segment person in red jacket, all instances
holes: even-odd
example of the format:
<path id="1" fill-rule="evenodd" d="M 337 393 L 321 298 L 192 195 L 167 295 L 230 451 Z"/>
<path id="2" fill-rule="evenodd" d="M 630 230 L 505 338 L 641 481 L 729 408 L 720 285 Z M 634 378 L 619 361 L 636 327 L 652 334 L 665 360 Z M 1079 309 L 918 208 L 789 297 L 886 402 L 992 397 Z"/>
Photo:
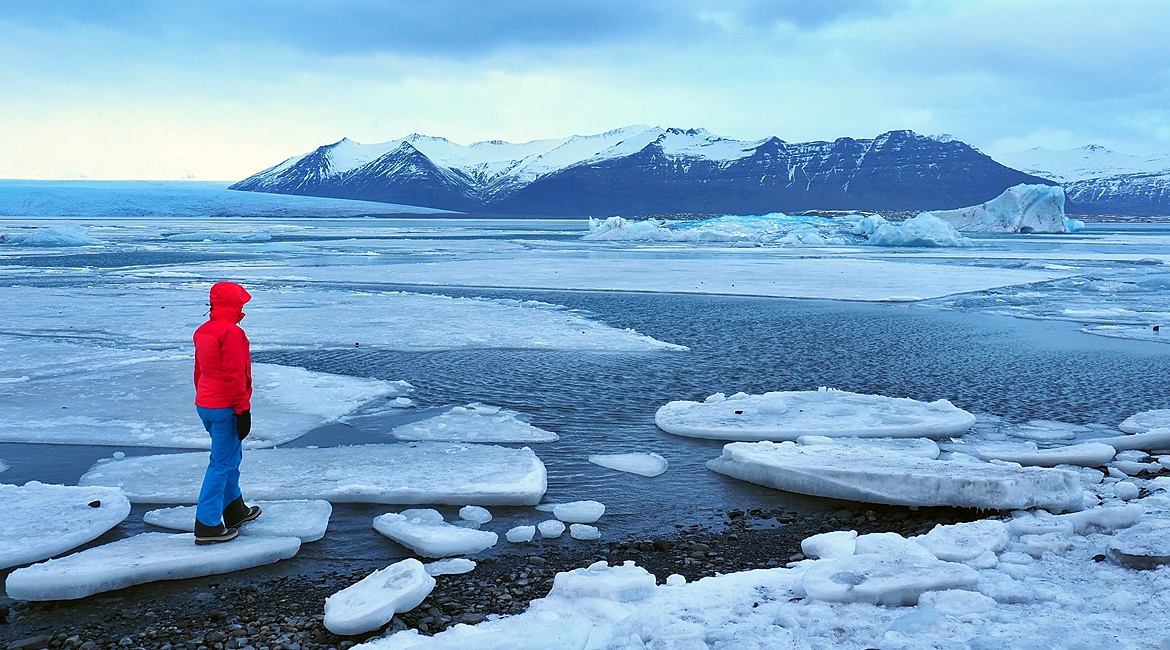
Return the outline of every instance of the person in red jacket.
<path id="1" fill-rule="evenodd" d="M 195 403 L 198 414 L 211 437 L 210 459 L 198 499 L 195 527 L 195 542 L 200 545 L 233 540 L 237 536 L 239 526 L 260 516 L 262 510 L 257 506 L 246 506 L 239 485 L 239 467 L 242 457 L 242 442 L 251 430 L 250 400 L 252 392 L 251 362 L 247 335 L 238 324 L 244 317 L 243 306 L 252 296 L 237 283 L 219 282 L 210 289 L 210 319 L 196 330 L 193 337 L 195 349 L 194 380 L 196 391 Z"/>

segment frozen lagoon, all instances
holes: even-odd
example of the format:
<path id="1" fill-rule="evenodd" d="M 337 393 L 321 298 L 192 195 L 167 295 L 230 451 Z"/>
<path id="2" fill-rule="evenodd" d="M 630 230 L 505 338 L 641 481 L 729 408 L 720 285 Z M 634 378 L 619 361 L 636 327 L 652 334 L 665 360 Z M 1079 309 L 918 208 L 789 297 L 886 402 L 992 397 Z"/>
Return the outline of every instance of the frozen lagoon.
<path id="1" fill-rule="evenodd" d="M 754 487 L 707 472 L 702 464 L 719 454 L 720 444 L 666 436 L 653 427 L 653 411 L 672 399 L 699 399 L 714 392 L 814 389 L 819 386 L 929 400 L 948 399 L 973 413 L 1000 416 L 1006 424 L 1040 418 L 1114 425 L 1133 413 L 1164 406 L 1160 381 L 1170 368 L 1160 344 L 1087 337 L 1066 317 L 1043 320 L 1011 319 L 981 304 L 1027 292 L 1037 309 L 1021 314 L 1039 319 L 1056 312 L 1067 285 L 1091 275 L 1102 283 L 1120 272 L 1139 283 L 1159 278 L 1161 267 L 1141 261 L 1160 254 L 1167 233 L 1092 232 L 1058 237 L 989 237 L 958 251 L 866 250 L 853 247 L 792 249 L 602 245 L 580 242 L 574 224 L 419 222 L 155 222 L 126 220 L 91 223 L 90 234 L 105 243 L 95 248 L 51 251 L 0 247 L 0 291 L 20 292 L 31 309 L 39 295 L 98 296 L 85 319 L 58 319 L 50 332 L 34 309 L 5 323 L 6 332 L 16 337 L 64 339 L 76 344 L 181 350 L 186 333 L 156 337 L 136 319 L 133 297 L 171 292 L 194 297 L 210 280 L 238 275 L 284 301 L 280 309 L 290 314 L 317 303 L 352 305 L 336 312 L 362 316 L 364 307 L 390 290 L 440 294 L 500 308 L 545 310 L 530 321 L 531 312 L 502 310 L 469 321 L 509 336 L 488 338 L 467 327 L 440 332 L 451 344 L 407 347 L 413 325 L 356 348 L 340 338 L 319 346 L 304 338 L 269 341 L 257 349 L 256 360 L 384 381 L 410 380 L 415 409 L 372 409 L 289 444 L 294 447 L 393 442 L 389 431 L 465 403 L 482 402 L 511 409 L 562 438 L 535 450 L 549 469 L 549 502 L 595 499 L 608 505 L 601 527 L 606 538 L 652 534 L 682 522 L 702 520 L 716 508 L 784 507 L 827 508 L 826 502 Z M 916 306 L 728 296 L 591 290 L 616 288 L 587 282 L 571 291 L 449 287 L 441 277 L 424 287 L 399 284 L 424 276 L 426 259 L 471 265 L 493 260 L 570 260 L 576 268 L 590 262 L 600 278 L 609 259 L 650 274 L 661 259 L 693 274 L 714 266 L 739 270 L 795 268 L 807 269 L 832 268 L 835 263 L 907 271 L 887 279 L 885 297 L 918 296 L 917 276 L 926 270 L 960 269 L 969 277 L 1013 278 L 1026 286 L 978 285 L 980 291 Z M 0 456 L 12 466 L 2 479 L 74 482 L 96 460 L 114 450 L 80 445 L 53 447 L 0 443 Z M 321 549 L 305 549 L 316 557 L 357 557 L 396 551 L 369 529 L 370 509 L 339 507 Z M 551 325 L 548 314 L 587 323 L 601 346 L 577 346 L 566 333 L 553 346 L 520 345 L 534 321 Z M 653 479 L 614 472 L 588 464 L 589 454 L 648 453 L 666 457 L 671 470 Z M 164 234 L 200 230 L 270 233 L 269 242 L 192 242 L 165 238 Z M 603 341 L 645 340 L 623 335 L 627 327 L 657 341 L 690 347 L 690 351 L 606 349 Z M 494 509 L 493 532 L 541 521 L 531 509 Z M 271 332 L 282 323 L 255 304 L 251 333 Z M 816 285 L 800 284 L 808 274 L 778 279 L 786 294 L 815 295 Z M 1083 300 L 1130 300 L 1123 285 L 1117 292 L 1076 293 Z M 324 333 L 328 315 L 299 320 Z M 1146 282 L 1147 299 L 1163 299 L 1154 282 Z M 137 533 L 137 511 L 119 529 Z M 139 263 L 129 268 L 116 263 L 121 252 Z M 195 301 L 186 317 L 198 320 L 202 306 Z M 443 312 L 444 322 L 460 319 L 459 309 Z M 686 287 L 660 284 L 648 288 L 674 292 Z M 865 297 L 865 283 L 850 288 Z M 394 272 L 409 264 L 413 275 Z"/>

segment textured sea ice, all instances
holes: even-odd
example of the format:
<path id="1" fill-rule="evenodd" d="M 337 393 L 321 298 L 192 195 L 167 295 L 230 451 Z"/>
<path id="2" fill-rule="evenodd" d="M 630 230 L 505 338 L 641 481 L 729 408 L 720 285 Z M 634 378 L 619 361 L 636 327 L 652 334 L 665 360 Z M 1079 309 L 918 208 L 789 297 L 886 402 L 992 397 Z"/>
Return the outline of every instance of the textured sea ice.
<path id="1" fill-rule="evenodd" d="M 541 521 L 537 526 L 542 538 L 547 539 L 552 539 L 559 538 L 564 532 L 566 527 L 564 523 L 555 519 Z"/>
<path id="2" fill-rule="evenodd" d="M 861 453 L 869 449 L 892 452 L 930 459 L 936 459 L 940 454 L 939 444 L 933 440 L 925 438 L 834 438 L 823 436 L 802 436 L 797 439 L 797 443 L 801 445 L 809 445 L 828 444 L 854 447 Z"/>
<path id="3" fill-rule="evenodd" d="M 103 487 L 76 487 L 29 482 L 23 486 L 0 484 L 0 569 L 42 560 L 67 551 L 93 540 L 123 521 L 130 514 L 130 502 L 120 489 Z"/>
<path id="4" fill-rule="evenodd" d="M 586 524 L 574 523 L 569 526 L 570 536 L 574 539 L 585 541 L 590 541 L 600 539 L 600 532 L 598 528 Z"/>
<path id="5" fill-rule="evenodd" d="M 584 617 L 573 615 L 560 616 L 551 612 L 534 612 L 522 621 L 517 621 L 510 617 L 489 620 L 476 625 L 455 625 L 434 636 L 420 635 L 417 630 L 406 630 L 354 646 L 354 650 L 586 650 L 594 626 Z"/>
<path id="6" fill-rule="evenodd" d="M 319 540 L 325 535 L 332 510 L 331 503 L 323 500 L 289 500 L 285 501 L 267 501 L 247 502 L 261 507 L 262 513 L 260 517 L 240 527 L 240 535 L 259 535 L 283 537 L 298 537 L 303 544 Z M 196 506 L 182 506 L 151 510 L 144 514 L 143 521 L 148 524 L 169 529 L 193 532 Z"/>
<path id="7" fill-rule="evenodd" d="M 726 440 L 759 441 L 793 441 L 802 436 L 947 438 L 964 433 L 976 422 L 974 416 L 945 400 L 926 403 L 911 399 L 859 394 L 845 391 L 823 389 L 816 391 L 773 392 L 762 395 L 737 394 L 725 399 L 708 400 L 703 402 L 675 401 L 660 407 L 654 421 L 663 430 L 677 435 Z"/>
<path id="8" fill-rule="evenodd" d="M 438 558 L 473 554 L 495 545 L 498 540 L 497 533 L 450 525 L 444 522 L 440 513 L 432 510 L 438 517 L 413 516 L 421 513 L 409 511 L 401 513 L 388 513 L 375 518 L 372 525 L 378 532 L 423 556 Z"/>
<path id="9" fill-rule="evenodd" d="M 1039 507 L 1056 510 L 1078 510 L 1084 506 L 1079 476 L 1071 471 L 977 462 L 942 461 L 873 450 L 860 457 L 852 447 L 833 445 L 799 446 L 793 443 L 740 443 L 725 444 L 721 456 L 707 463 L 708 469 L 757 484 L 797 493 L 871 503 L 918 506 L 940 505 L 994 509 L 1021 509 Z"/>
<path id="10" fill-rule="evenodd" d="M 924 536 L 915 537 L 915 541 L 929 550 L 940 560 L 958 562 L 971 560 L 987 552 L 999 553 L 1005 549 L 1011 539 L 1007 526 L 999 520 L 986 519 L 972 522 L 936 526 Z"/>
<path id="11" fill-rule="evenodd" d="M 868 603 L 878 605 L 897 606 L 916 605 L 921 594 L 931 591 L 971 588 L 979 581 L 979 572 L 962 564 L 947 562 L 920 556 L 866 554 L 816 562 L 803 575 L 803 586 L 809 598 L 838 603 Z"/>
<path id="12" fill-rule="evenodd" d="M 1158 409 L 1146 411 L 1132 415 L 1122 422 L 1119 426 L 1120 430 L 1126 433 L 1131 434 L 1146 433 L 1153 429 L 1170 429 L 1170 409 Z"/>
<path id="13" fill-rule="evenodd" d="M 545 443 L 560 440 L 557 434 L 535 427 L 520 419 L 518 412 L 478 403 L 473 403 L 466 406 L 457 406 L 435 417 L 399 426 L 391 432 L 394 437 L 403 440 L 416 440 L 483 443 Z"/>
<path id="14" fill-rule="evenodd" d="M 433 577 L 427 573 L 422 563 L 415 559 L 408 558 L 373 573 L 354 584 L 328 597 L 325 602 L 324 626 L 336 635 L 354 635 L 378 629 L 390 621 L 396 613 L 406 612 L 418 606 L 433 589 L 436 583 Z"/>
<path id="15" fill-rule="evenodd" d="M 1075 465 L 1087 467 L 1102 467 L 1117 455 L 1114 448 L 1106 444 L 1094 442 L 1040 449 L 1033 442 L 1019 444 L 978 446 L 975 450 L 977 455 L 984 460 L 999 460 L 1017 463 L 1023 465 L 1041 467 L 1054 467 L 1060 465 Z"/>
<path id="16" fill-rule="evenodd" d="M 584 524 L 596 522 L 605 513 L 605 505 L 599 502 L 590 500 L 584 500 L 558 504 L 553 507 L 553 513 L 560 521 L 568 523 L 580 523 Z"/>
<path id="17" fill-rule="evenodd" d="M 300 540 L 294 537 L 240 537 L 229 543 L 196 546 L 193 534 L 142 533 L 138 535 L 14 571 L 8 578 L 6 583 L 8 595 L 17 600 L 62 600 L 82 598 L 97 593 L 155 581 L 189 578 L 226 573 L 271 563 L 294 556 L 300 547 Z"/>
<path id="18" fill-rule="evenodd" d="M 269 500 L 322 499 L 335 503 L 435 504 L 460 505 L 471 502 L 489 505 L 532 505 L 538 503 L 548 485 L 544 465 L 529 448 L 514 449 L 494 446 L 435 443 L 412 443 L 321 448 L 284 448 L 245 451 L 241 467 L 241 488 L 248 498 Z M 192 503 L 197 496 L 208 461 L 207 454 L 198 452 L 137 457 L 96 463 L 81 479 L 80 484 L 122 487 L 133 503 Z"/>
<path id="19" fill-rule="evenodd" d="M 1115 534 L 1109 545 L 1109 555 L 1114 561 L 1123 566 L 1138 569 L 1152 569 L 1165 565 L 1170 565 L 1170 521 L 1157 519 L 1148 519 Z"/>
<path id="20" fill-rule="evenodd" d="M 611 469 L 636 474 L 647 477 L 654 477 L 660 475 L 666 471 L 668 463 L 661 455 L 654 453 L 627 453 L 623 454 L 595 454 L 588 456 L 588 462 Z"/>

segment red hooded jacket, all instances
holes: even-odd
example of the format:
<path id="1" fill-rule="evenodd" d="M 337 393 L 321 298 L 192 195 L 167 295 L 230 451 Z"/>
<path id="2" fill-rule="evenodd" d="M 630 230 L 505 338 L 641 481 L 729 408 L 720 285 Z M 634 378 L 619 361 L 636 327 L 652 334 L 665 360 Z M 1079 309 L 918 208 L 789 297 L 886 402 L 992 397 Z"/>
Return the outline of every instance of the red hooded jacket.
<path id="1" fill-rule="evenodd" d="M 237 324 L 245 317 L 242 308 L 252 297 L 241 285 L 229 282 L 219 282 L 210 289 L 210 319 L 196 330 L 193 337 L 195 348 L 194 381 L 196 389 L 195 405 L 206 408 L 233 408 L 237 414 L 250 409 L 252 382 L 249 342 L 244 331 Z"/>

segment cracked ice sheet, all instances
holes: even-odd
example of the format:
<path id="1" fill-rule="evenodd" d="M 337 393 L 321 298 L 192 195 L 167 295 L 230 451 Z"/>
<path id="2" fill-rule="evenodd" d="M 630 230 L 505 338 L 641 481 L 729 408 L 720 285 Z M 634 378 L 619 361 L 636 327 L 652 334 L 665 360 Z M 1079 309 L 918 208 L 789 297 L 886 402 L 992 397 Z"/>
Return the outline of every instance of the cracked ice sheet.
<path id="1" fill-rule="evenodd" d="M 367 346 L 398 350 L 426 350 L 484 348 L 619 351 L 680 350 L 685 348 L 601 323 L 579 312 L 543 302 L 477 298 L 455 298 L 437 295 L 396 292 L 363 292 L 309 289 L 271 289 L 248 287 L 254 297 L 245 308 L 246 317 L 242 324 L 252 342 L 252 350 L 298 347 L 310 348 Z M 182 276 L 165 283 L 121 288 L 58 288 L 0 287 L 0 302 L 6 305 L 9 316 L 0 327 L 3 333 L 82 339 L 129 346 L 189 346 L 191 334 L 205 319 L 208 284 Z"/>
<path id="2" fill-rule="evenodd" d="M 0 371 L 0 441 L 17 442 L 209 449 L 210 439 L 194 412 L 193 362 L 187 354 L 116 350 L 33 339 L 0 336 L 0 353 L 6 360 L 6 369 Z M 253 433 L 243 442 L 246 448 L 283 444 L 380 398 L 405 394 L 410 384 L 315 372 L 293 367 L 259 363 L 253 365 Z"/>
<path id="3" fill-rule="evenodd" d="M 465 445 L 434 443 L 414 443 L 320 448 L 254 449 L 243 454 L 240 485 L 251 500 L 325 499 L 333 503 L 429 504 L 536 505 L 548 487 L 545 466 L 528 447 L 517 449 L 486 445 Z M 80 479 L 79 484 L 121 487 L 133 503 L 190 504 L 196 500 L 209 457 L 204 453 L 181 453 L 99 461 Z"/>
<path id="4" fill-rule="evenodd" d="M 373 282 L 412 285 L 692 293 L 867 301 L 916 301 L 1007 286 L 1033 283 L 1069 276 L 1075 272 L 1050 269 L 1012 269 L 976 266 L 830 257 L 790 258 L 743 254 L 713 254 L 706 252 L 662 255 L 635 253 L 586 257 L 575 251 L 556 256 L 528 255 L 522 257 L 381 265 L 321 267 L 275 267 L 239 270 L 243 277 L 269 280 L 292 279 L 335 282 Z M 199 274 L 216 266 L 186 268 Z"/>

